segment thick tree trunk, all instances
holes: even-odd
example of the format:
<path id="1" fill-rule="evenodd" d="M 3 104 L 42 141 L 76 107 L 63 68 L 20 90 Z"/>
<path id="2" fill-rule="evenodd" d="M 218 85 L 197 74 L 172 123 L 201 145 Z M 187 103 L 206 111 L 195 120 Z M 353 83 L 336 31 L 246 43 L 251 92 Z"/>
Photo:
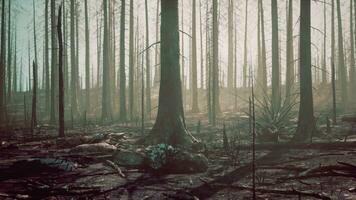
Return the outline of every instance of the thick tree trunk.
<path id="1" fill-rule="evenodd" d="M 266 51 L 266 43 L 265 36 L 264 21 L 264 17 L 263 0 L 259 0 L 260 7 L 261 27 L 261 59 L 262 71 L 261 86 L 263 91 L 267 91 L 267 61 L 266 56 L 267 58 Z"/>
<path id="2" fill-rule="evenodd" d="M 310 29 L 311 17 L 310 0 L 304 0 L 300 2 L 300 37 L 300 44 L 299 51 L 300 59 L 299 57 L 300 75 L 300 103 L 297 132 L 294 139 L 298 142 L 303 142 L 309 140 L 312 136 L 315 129 L 315 121 L 313 109 L 313 98 L 312 87 L 311 64 L 311 33 Z"/>
<path id="3" fill-rule="evenodd" d="M 331 28 L 331 66 L 332 74 L 331 72 L 332 90 L 332 97 L 333 101 L 332 102 L 332 106 L 333 110 L 332 115 L 333 124 L 335 124 L 337 123 L 336 118 L 336 88 L 335 65 L 335 9 L 334 0 L 332 0 L 332 8 L 331 6 L 332 11 Z"/>
<path id="4" fill-rule="evenodd" d="M 275 111 L 279 109 L 281 101 L 280 98 L 281 98 L 280 89 L 280 70 L 279 61 L 280 63 L 279 54 L 279 50 L 278 21 L 278 9 L 277 0 L 272 0 L 271 4 L 272 8 L 272 99 L 272 109 Z"/>
<path id="5" fill-rule="evenodd" d="M 219 98 L 219 59 L 218 61 L 219 55 L 219 48 L 218 37 L 219 31 L 218 26 L 218 2 L 217 0 L 213 0 L 213 21 L 212 19 L 213 26 L 212 41 L 213 39 L 212 52 L 212 81 L 212 121 L 214 126 L 216 123 L 216 116 L 219 111 L 220 111 Z"/>
<path id="6" fill-rule="evenodd" d="M 120 115 L 120 121 L 126 121 L 127 118 L 126 113 L 126 83 L 125 64 L 125 0 L 121 0 L 121 16 L 120 21 L 121 19 L 120 26 L 120 74 L 120 109 L 119 107 Z"/>
<path id="7" fill-rule="evenodd" d="M 191 87 L 192 93 L 192 112 L 195 113 L 199 112 L 198 99 L 198 83 L 197 76 L 198 78 L 197 69 L 197 39 L 196 20 L 196 0 L 192 0 L 192 46 L 192 89 Z"/>
<path id="8" fill-rule="evenodd" d="M 161 52 L 161 75 L 159 97 L 159 102 L 157 118 L 153 128 L 150 133 L 150 135 L 146 139 L 146 143 L 156 144 L 163 143 L 174 145 L 186 145 L 191 144 L 195 140 L 186 129 L 183 107 L 180 75 L 179 56 L 179 43 L 178 20 L 178 0 L 161 0 Z"/>
<path id="9" fill-rule="evenodd" d="M 61 20 L 62 16 L 62 8 L 60 5 L 58 13 L 57 34 L 58 36 L 59 54 L 58 59 L 59 63 L 58 68 L 59 83 L 58 81 L 59 87 L 59 107 L 58 111 L 59 117 L 59 137 L 63 137 L 65 136 L 64 129 L 64 84 L 63 65 L 63 49 L 62 30 L 62 24 Z"/>

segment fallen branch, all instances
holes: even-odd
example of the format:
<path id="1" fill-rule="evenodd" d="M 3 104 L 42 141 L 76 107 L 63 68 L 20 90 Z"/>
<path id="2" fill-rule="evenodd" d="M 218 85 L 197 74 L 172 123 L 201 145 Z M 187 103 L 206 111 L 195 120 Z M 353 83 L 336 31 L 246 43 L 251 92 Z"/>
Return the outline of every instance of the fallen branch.
<path id="1" fill-rule="evenodd" d="M 283 190 L 273 189 L 255 188 L 256 192 L 263 193 L 281 194 L 283 195 L 302 196 L 311 197 L 324 200 L 331 200 L 331 198 L 322 194 L 318 193 L 313 193 L 295 190 L 293 187 L 291 190 Z M 217 184 L 213 186 L 227 187 L 233 189 L 243 190 L 247 190 L 251 191 L 254 189 L 251 187 L 249 187 L 237 185 L 229 185 L 221 184 Z"/>
<path id="2" fill-rule="evenodd" d="M 123 174 L 122 170 L 117 166 L 119 165 L 117 165 L 113 162 L 109 160 L 106 160 L 106 163 L 113 169 L 118 173 L 118 175 L 122 177 L 122 178 L 126 178 L 125 174 Z"/>

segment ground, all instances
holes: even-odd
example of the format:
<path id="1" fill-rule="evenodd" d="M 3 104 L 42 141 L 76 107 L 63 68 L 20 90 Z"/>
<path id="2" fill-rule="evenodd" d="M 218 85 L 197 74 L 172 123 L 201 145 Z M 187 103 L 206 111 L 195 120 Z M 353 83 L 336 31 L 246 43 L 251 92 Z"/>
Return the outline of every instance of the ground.
<path id="1" fill-rule="evenodd" d="M 141 137 L 140 129 L 136 124 L 96 125 L 83 125 L 68 129 L 66 139 L 58 139 L 55 128 L 44 124 L 40 125 L 35 134 L 31 136 L 30 131 L 24 127 L 2 133 L 0 152 L 0 199 L 80 199 L 84 198 L 95 199 L 252 199 L 252 181 L 250 137 L 243 133 L 246 120 L 243 116 L 236 118 L 227 113 L 224 120 L 228 136 L 232 139 L 234 134 L 238 134 L 238 139 L 230 140 L 230 153 L 225 152 L 223 145 L 222 126 L 214 127 L 209 126 L 205 121 L 201 121 L 200 132 L 195 125 L 188 122 L 196 122 L 201 116 L 197 115 L 187 120 L 189 129 L 193 135 L 205 142 L 206 148 L 201 152 L 209 159 L 209 167 L 206 172 L 191 174 L 171 174 L 165 175 L 153 173 L 141 168 L 123 166 L 119 164 L 112 166 L 108 160 L 113 160 L 113 147 L 119 149 L 136 149 L 145 147 L 136 146 L 135 142 Z M 313 144 L 305 145 L 290 145 L 285 143 L 275 144 L 257 144 L 256 167 L 256 192 L 258 199 L 356 199 L 356 144 L 347 124 L 332 128 L 332 133 L 326 136 L 322 134 L 313 140 Z M 27 160 L 32 158 L 53 159 L 62 163 L 54 169 L 41 168 Z M 104 143 L 109 145 L 95 149 L 79 149 L 75 146 L 82 144 Z M 345 143 L 343 135 L 346 131 L 349 135 Z M 240 122 L 238 126 L 232 124 L 237 118 Z M 28 161 L 23 167 L 20 161 Z M 151 125 L 147 124 L 147 133 Z M 121 174 L 115 167 L 119 167 Z"/>

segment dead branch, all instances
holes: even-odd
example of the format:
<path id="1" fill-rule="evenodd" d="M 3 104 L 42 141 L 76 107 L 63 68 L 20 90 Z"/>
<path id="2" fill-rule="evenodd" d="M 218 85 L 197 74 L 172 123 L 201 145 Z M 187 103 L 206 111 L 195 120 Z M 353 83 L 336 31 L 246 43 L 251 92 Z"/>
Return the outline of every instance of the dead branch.
<path id="1" fill-rule="evenodd" d="M 122 178 L 126 178 L 125 174 L 123 174 L 122 170 L 117 166 L 119 165 L 117 165 L 113 162 L 109 160 L 106 160 L 106 163 L 113 169 L 118 173 L 118 175 L 122 177 Z"/>

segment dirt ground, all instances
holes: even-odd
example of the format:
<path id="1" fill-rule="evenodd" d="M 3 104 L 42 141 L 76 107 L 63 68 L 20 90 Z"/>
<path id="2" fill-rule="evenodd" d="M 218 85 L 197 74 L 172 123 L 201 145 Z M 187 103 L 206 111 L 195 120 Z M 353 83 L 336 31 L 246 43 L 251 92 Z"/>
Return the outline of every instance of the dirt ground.
<path id="1" fill-rule="evenodd" d="M 2 134 L 0 150 L 0 199 L 152 199 L 252 199 L 252 173 L 250 137 L 241 131 L 237 144 L 232 145 L 233 153 L 227 154 L 223 147 L 222 126 L 214 128 L 203 122 L 198 132 L 195 124 L 190 124 L 189 128 L 194 135 L 206 143 L 206 149 L 202 153 L 209 159 L 209 167 L 206 172 L 194 174 L 172 174 L 160 175 L 151 173 L 144 169 L 131 168 L 119 165 L 122 175 L 106 161 L 112 159 L 111 150 L 72 151 L 76 146 L 85 143 L 90 144 L 104 141 L 110 145 L 114 145 L 117 149 L 131 149 L 144 148 L 134 145 L 135 141 L 141 137 L 140 128 L 132 124 L 104 126 L 90 125 L 73 128 L 67 131 L 66 139 L 57 139 L 56 128 L 48 125 L 41 125 L 32 137 L 28 129 L 20 127 L 12 131 L 7 131 Z M 340 131 L 334 130 L 335 134 L 332 139 L 316 138 L 313 144 L 303 145 L 292 145 L 284 143 L 276 144 L 256 144 L 256 190 L 257 199 L 352 199 L 356 199 L 356 144 L 350 135 L 346 142 L 336 135 L 348 128 L 342 127 Z M 21 161 L 29 161 L 29 159 L 54 159 L 63 163 L 54 168 L 48 168 L 31 163 L 21 165 Z M 104 134 L 119 133 L 116 138 L 106 138 Z M 227 129 L 228 136 L 236 134 L 236 127 L 232 126 L 231 132 Z"/>

